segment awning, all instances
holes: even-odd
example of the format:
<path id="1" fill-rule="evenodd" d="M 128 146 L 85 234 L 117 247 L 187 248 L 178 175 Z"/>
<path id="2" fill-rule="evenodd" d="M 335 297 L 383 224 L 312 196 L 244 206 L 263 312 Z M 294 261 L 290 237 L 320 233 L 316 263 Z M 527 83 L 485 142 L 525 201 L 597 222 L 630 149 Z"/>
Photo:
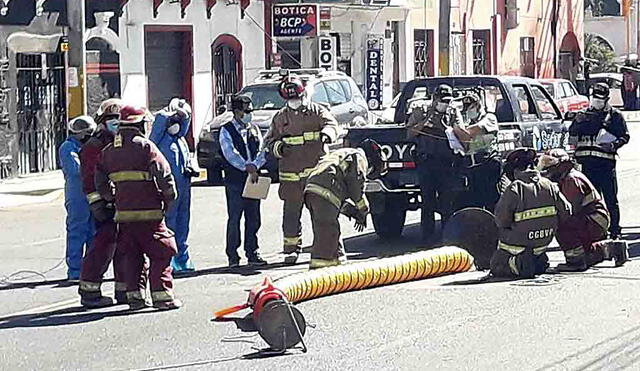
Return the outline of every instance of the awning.
<path id="1" fill-rule="evenodd" d="M 62 34 L 44 35 L 36 34 L 25 32 L 16 32 L 7 37 L 7 47 L 15 53 L 55 53 L 58 49 L 60 39 L 63 35 Z"/>

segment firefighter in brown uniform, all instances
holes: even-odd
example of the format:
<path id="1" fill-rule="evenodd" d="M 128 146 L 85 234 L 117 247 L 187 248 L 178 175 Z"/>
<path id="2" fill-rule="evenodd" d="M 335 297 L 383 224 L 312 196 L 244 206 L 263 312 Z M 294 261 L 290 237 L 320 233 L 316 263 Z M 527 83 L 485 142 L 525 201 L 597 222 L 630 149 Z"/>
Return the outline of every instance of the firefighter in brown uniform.
<path id="1" fill-rule="evenodd" d="M 554 237 L 560 223 L 565 221 L 571 214 L 571 206 L 561 193 L 557 185 L 546 178 L 542 177 L 538 171 L 534 169 L 536 153 L 534 149 L 517 149 L 507 156 L 507 166 L 513 169 L 514 179 L 505 190 L 495 208 L 495 220 L 499 230 L 499 245 L 491 260 L 491 272 L 493 276 L 511 278 L 532 278 L 536 275 L 544 273 L 548 267 L 547 247 Z"/>
<path id="2" fill-rule="evenodd" d="M 169 164 L 156 146 L 143 135 L 144 125 L 151 120 L 147 109 L 126 106 L 121 109 L 119 130 L 112 143 L 104 149 L 96 169 L 96 189 L 107 202 L 115 200 L 115 220 L 119 226 L 117 244 L 124 251 L 126 264 L 127 298 L 131 310 L 144 308 L 147 304 L 144 293 L 139 286 L 139 278 L 144 269 L 145 255 L 150 259 L 149 280 L 153 306 L 159 309 L 175 309 L 181 307 L 182 303 L 174 298 L 171 259 L 177 252 L 176 243 L 173 232 L 166 227 L 164 219 L 166 211 L 176 198 L 176 193 L 174 181 Z"/>
<path id="3" fill-rule="evenodd" d="M 283 218 L 283 251 L 286 256 L 285 263 L 294 264 L 301 249 L 302 240 L 300 220 L 304 203 L 304 198 L 303 194 L 307 179 L 311 171 L 317 164 L 321 156 L 325 154 L 324 145 L 336 141 L 338 134 L 337 122 L 327 109 L 320 105 L 309 101 L 305 94 L 305 89 L 300 79 L 295 77 L 286 77 L 279 86 L 279 93 L 286 101 L 286 105 L 274 116 L 269 133 L 265 139 L 265 144 L 269 150 L 279 161 L 279 196 L 284 201 Z"/>
<path id="4" fill-rule="evenodd" d="M 342 261 L 346 261 L 346 257 L 340 236 L 339 214 L 342 213 L 356 220 L 355 229 L 361 232 L 366 226 L 366 218 L 369 211 L 368 205 L 364 197 L 364 184 L 366 177 L 376 178 L 382 175 L 384 168 L 380 146 L 376 142 L 366 139 L 357 149 L 349 148 L 340 149 L 322 157 L 318 165 L 310 174 L 305 189 L 305 203 L 311 214 L 314 236 L 311 255 L 310 269 L 339 265 Z"/>

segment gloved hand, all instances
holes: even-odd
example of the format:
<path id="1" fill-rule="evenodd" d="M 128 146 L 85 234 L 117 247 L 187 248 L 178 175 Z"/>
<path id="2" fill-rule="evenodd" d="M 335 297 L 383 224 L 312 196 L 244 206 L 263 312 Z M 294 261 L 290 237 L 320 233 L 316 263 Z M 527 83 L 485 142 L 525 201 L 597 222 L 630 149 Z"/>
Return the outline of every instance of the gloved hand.
<path id="1" fill-rule="evenodd" d="M 340 212 L 344 215 L 348 217 L 350 219 L 354 218 L 357 219 L 360 212 L 356 207 L 356 206 L 351 203 L 347 202 L 345 202 L 342 206 Z"/>
<path id="2" fill-rule="evenodd" d="M 189 165 L 189 166 L 186 167 L 184 173 L 185 175 L 192 178 L 196 178 L 200 176 L 200 173 L 193 168 L 193 167 Z"/>
<path id="3" fill-rule="evenodd" d="M 367 225 L 367 221 L 366 216 L 363 218 L 356 218 L 354 225 L 355 230 L 359 232 L 363 232 L 366 229 Z"/>
<path id="4" fill-rule="evenodd" d="M 97 222 L 101 223 L 113 220 L 115 215 L 115 207 L 113 203 L 107 202 L 103 200 L 101 201 L 95 202 L 89 206 L 94 217 Z"/>

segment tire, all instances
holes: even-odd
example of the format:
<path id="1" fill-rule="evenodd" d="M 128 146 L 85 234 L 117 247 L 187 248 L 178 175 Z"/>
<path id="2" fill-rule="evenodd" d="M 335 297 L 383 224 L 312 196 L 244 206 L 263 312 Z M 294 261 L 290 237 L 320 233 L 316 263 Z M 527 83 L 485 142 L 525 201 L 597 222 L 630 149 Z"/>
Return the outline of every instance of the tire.
<path id="1" fill-rule="evenodd" d="M 383 197 L 381 201 L 384 202 L 384 209 L 379 213 L 373 213 L 371 214 L 375 231 L 378 236 L 382 239 L 393 239 L 401 236 L 405 224 L 406 212 L 405 203 L 394 197 L 387 197 Z"/>
<path id="2" fill-rule="evenodd" d="M 216 167 L 207 168 L 207 183 L 210 185 L 216 186 L 223 185 L 223 179 L 222 168 L 219 166 L 214 166 Z"/>

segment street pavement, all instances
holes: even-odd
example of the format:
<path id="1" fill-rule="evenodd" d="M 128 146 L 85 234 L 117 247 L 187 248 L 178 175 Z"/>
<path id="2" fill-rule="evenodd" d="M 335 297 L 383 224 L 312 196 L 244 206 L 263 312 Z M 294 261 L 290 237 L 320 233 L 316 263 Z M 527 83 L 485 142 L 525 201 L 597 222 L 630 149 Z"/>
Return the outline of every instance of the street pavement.
<path id="1" fill-rule="evenodd" d="M 631 125 L 632 142 L 621 153 L 619 164 L 620 198 L 625 237 L 630 243 L 633 260 L 620 268 L 612 268 L 611 261 L 580 274 L 547 274 L 530 281 L 481 283 L 482 272 L 472 272 L 349 293 L 311 300 L 297 305 L 311 325 L 305 337 L 309 351 L 305 354 L 295 350 L 279 357 L 261 357 L 257 350 L 266 347 L 243 312 L 229 321 L 211 322 L 213 310 L 245 302 L 248 290 L 267 274 L 275 278 L 305 270 L 309 255 L 304 253 L 300 264 L 291 268 L 280 264 L 281 204 L 274 186 L 262 207 L 263 225 L 260 232 L 261 252 L 271 265 L 258 269 L 227 269 L 224 251 L 226 210 L 223 188 L 195 186 L 193 193 L 190 250 L 198 271 L 193 275 L 176 279 L 176 295 L 186 303 L 179 311 L 129 313 L 124 305 L 86 312 L 79 305 L 76 286 L 67 284 L 64 263 L 64 207 L 60 197 L 50 202 L 0 209 L 0 223 L 4 231 L 0 246 L 0 370 L 149 370 L 153 369 L 288 370 L 420 369 L 469 370 L 603 370 L 640 369 L 640 303 L 638 296 L 640 242 L 640 173 L 639 123 Z M 356 233 L 346 219 L 342 221 L 346 247 L 350 260 L 362 260 L 420 250 L 417 212 L 409 215 L 403 238 L 389 243 L 377 239 L 370 226 L 364 233 Z M 304 245 L 310 245 L 310 221 L 304 214 Z M 552 266 L 564 260 L 560 252 L 551 253 Z M 104 284 L 109 295 L 113 291 L 113 282 Z"/>

